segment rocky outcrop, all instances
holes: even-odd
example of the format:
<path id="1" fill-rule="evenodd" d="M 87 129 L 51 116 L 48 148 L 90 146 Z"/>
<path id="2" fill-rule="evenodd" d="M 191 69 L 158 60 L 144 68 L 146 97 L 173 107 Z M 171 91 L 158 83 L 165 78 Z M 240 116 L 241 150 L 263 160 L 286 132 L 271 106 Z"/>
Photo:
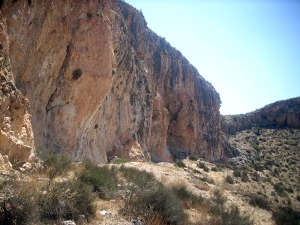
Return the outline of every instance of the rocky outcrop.
<path id="1" fill-rule="evenodd" d="M 180 52 L 170 46 L 170 44 L 149 29 L 142 13 L 122 1 L 97 0 L 75 1 L 20 1 L 2 1 L 1 10 L 1 22 L 3 26 L 2 40 L 6 41 L 4 48 L 11 60 L 12 82 L 16 91 L 28 99 L 34 138 L 34 146 L 39 151 L 49 150 L 69 153 L 75 161 L 88 158 L 96 162 L 106 162 L 116 156 L 137 160 L 170 161 L 175 157 L 193 154 L 212 160 L 218 160 L 231 153 L 221 132 L 221 123 L 219 111 L 220 103 L 219 95 L 210 83 L 205 80 Z"/>
<path id="2" fill-rule="evenodd" d="M 223 116 L 222 123 L 222 130 L 227 134 L 231 135 L 243 130 L 249 129 L 253 127 L 253 126 L 269 128 L 282 128 L 286 127 L 295 128 L 300 128 L 300 97 L 290 99 L 276 102 L 275 102 L 253 112 L 237 115 L 229 115 Z"/>
<path id="3" fill-rule="evenodd" d="M 27 110 L 28 106 L 28 101 L 15 86 L 14 79 L 10 70 L 10 63 L 9 59 L 5 53 L 4 48 L 5 40 L 1 38 L 4 36 L 0 35 L 1 44 L 0 45 L 0 126 L 0 167 L 4 165 L 9 165 L 9 161 L 13 162 L 27 161 L 33 152 L 34 147 L 33 142 L 33 136 L 30 117 Z M 1 33 L 5 30 L 2 23 L 0 26 Z"/>

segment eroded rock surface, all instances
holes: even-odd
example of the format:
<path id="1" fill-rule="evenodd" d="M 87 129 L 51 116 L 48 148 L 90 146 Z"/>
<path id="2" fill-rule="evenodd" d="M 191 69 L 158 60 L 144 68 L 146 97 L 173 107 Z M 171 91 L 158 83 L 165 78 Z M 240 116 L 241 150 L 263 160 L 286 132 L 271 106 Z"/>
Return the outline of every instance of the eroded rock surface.
<path id="1" fill-rule="evenodd" d="M 12 80 L 16 87 L 29 102 L 29 109 L 35 142 L 34 146 L 39 151 L 49 150 L 69 153 L 75 161 L 88 158 L 96 162 L 106 162 L 116 156 L 137 160 L 172 161 L 174 156 L 178 157 L 193 154 L 212 160 L 220 160 L 225 154 L 230 155 L 230 148 L 221 132 L 219 111 L 220 103 L 219 95 L 210 83 L 205 80 L 180 52 L 170 46 L 170 44 L 150 30 L 141 12 L 121 1 L 106 0 L 74 1 L 4 1 L 1 6 L 1 23 L 3 28 L 2 39 L 6 43 L 5 47 L 11 62 Z"/>
<path id="2" fill-rule="evenodd" d="M 4 24 L 0 22 L 0 28 L 1 32 L 0 37 L 0 108 L 0 165 L 10 165 L 10 162 L 27 161 L 32 153 L 34 149 L 32 128 L 31 125 L 31 117 L 27 110 L 28 108 L 28 101 L 16 87 L 14 83 L 14 78 L 11 69 L 10 61 L 7 52 L 5 51 L 6 43 L 2 32 L 5 30 Z"/>

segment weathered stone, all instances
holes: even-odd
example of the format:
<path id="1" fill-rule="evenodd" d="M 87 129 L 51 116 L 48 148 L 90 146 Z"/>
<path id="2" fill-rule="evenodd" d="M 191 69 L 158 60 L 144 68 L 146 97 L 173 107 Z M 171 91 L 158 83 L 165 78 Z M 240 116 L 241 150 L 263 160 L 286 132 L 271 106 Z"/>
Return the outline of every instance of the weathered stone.
<path id="1" fill-rule="evenodd" d="M 149 29 L 142 13 L 122 1 L 117 0 L 89 1 L 33 1 L 30 5 L 27 1 L 6 1 L 2 4 L 0 21 L 2 25 L 1 42 L 11 61 L 11 79 L 17 92 L 29 99 L 29 110 L 31 117 L 23 111 L 17 114 L 27 119 L 28 124 L 32 123 L 32 127 L 22 125 L 31 139 L 26 146 L 27 156 L 33 148 L 31 131 L 34 135 L 35 149 L 69 153 L 75 160 L 90 159 L 96 162 L 106 162 L 117 156 L 132 160 L 170 161 L 174 158 L 192 154 L 212 160 L 221 160 L 225 154 L 232 154 L 223 137 L 220 126 L 221 118 L 219 113 L 220 101 L 219 95 L 210 83 L 205 80 L 180 52 L 175 49 L 167 42 Z M 6 135 L 1 138 L 1 144 L 10 140 Z"/>
<path id="2" fill-rule="evenodd" d="M 300 97 L 290 99 L 276 102 L 275 102 L 253 112 L 237 115 L 229 115 L 223 116 L 222 123 L 222 130 L 227 134 L 231 135 L 235 133 L 246 129 L 250 129 L 255 126 L 259 127 L 272 128 L 282 128 L 286 127 L 295 128 L 300 128 Z"/>
<path id="3" fill-rule="evenodd" d="M 13 163 L 24 160 L 28 160 L 33 153 L 34 145 L 30 114 L 28 112 L 28 101 L 20 91 L 16 88 L 9 58 L 7 50 L 7 34 L 6 32 L 7 28 L 6 24 L 0 22 L 0 97 L 0 154 L 5 155 L 4 157 L 8 157 L 8 160 Z M 4 19 L 0 13 L 0 20 Z"/>

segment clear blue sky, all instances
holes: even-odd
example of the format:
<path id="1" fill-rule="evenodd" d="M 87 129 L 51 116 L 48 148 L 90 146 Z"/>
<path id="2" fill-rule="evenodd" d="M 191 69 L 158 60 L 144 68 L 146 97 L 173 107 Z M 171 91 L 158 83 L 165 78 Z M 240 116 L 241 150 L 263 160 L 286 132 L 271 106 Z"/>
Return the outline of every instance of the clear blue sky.
<path id="1" fill-rule="evenodd" d="M 139 10 L 142 10 L 149 27 L 160 36 L 165 37 L 168 42 L 182 53 L 198 70 L 201 75 L 213 85 L 220 94 L 222 102 L 221 114 L 235 114 L 249 112 L 276 101 L 300 96 L 300 0 L 124 0 Z"/>

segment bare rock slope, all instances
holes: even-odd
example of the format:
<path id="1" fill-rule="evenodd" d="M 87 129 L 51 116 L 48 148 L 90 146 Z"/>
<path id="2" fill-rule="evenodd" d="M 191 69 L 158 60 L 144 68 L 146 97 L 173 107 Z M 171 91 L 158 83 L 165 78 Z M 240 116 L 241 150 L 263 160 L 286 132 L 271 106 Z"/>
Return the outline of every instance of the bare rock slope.
<path id="1" fill-rule="evenodd" d="M 19 137 L 28 153 L 35 148 L 39 151 L 48 149 L 54 151 L 67 153 L 77 160 L 88 158 L 96 162 L 106 162 L 115 156 L 138 160 L 169 161 L 182 155 L 193 154 L 212 160 L 219 160 L 226 154 L 230 155 L 229 148 L 221 132 L 221 118 L 219 113 L 220 99 L 213 86 L 205 80 L 180 52 L 170 46 L 170 44 L 149 29 L 142 13 L 122 1 L 117 0 L 61 1 L 1 1 L 0 21 L 1 25 L 0 39 L 3 53 L 10 61 L 11 75 L 2 79 L 4 83 L 11 82 L 10 88 L 14 89 L 22 111 L 19 118 L 20 126 L 11 128 L 14 132 L 20 129 L 27 134 Z M 11 141 L 8 136 L 11 132 L 4 127 L 5 120 L 16 123 L 12 115 L 3 116 L 3 112 L 13 105 L 12 101 L 4 110 L 1 102 L 1 152 L 5 153 L 8 145 L 2 144 Z M 7 95 L 2 90 L 1 99 Z M 2 135 L 6 135 L 3 141 Z"/>

